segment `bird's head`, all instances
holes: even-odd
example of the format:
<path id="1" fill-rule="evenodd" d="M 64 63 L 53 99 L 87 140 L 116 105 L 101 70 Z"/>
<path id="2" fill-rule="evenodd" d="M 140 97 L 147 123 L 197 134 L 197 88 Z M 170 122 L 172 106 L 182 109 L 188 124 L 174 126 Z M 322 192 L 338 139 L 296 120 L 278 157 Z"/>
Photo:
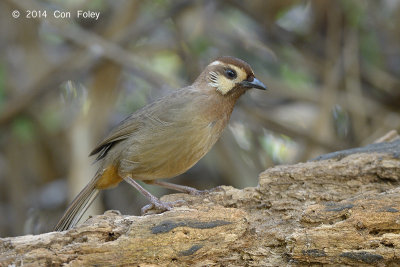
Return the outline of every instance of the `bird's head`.
<path id="1" fill-rule="evenodd" d="M 219 94 L 224 95 L 237 95 L 239 96 L 249 89 L 254 88 L 266 90 L 267 88 L 263 83 L 256 79 L 250 65 L 242 60 L 232 57 L 226 57 L 221 57 L 212 62 L 208 65 L 203 73 L 208 86 L 216 90 Z"/>

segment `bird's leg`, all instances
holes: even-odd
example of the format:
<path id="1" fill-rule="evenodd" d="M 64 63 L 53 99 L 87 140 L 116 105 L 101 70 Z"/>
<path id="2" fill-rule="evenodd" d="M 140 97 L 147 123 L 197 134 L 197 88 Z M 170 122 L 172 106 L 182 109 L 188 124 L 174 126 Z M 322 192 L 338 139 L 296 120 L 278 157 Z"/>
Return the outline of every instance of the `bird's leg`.
<path id="1" fill-rule="evenodd" d="M 145 182 L 147 184 L 156 185 L 169 189 L 185 193 L 192 195 L 197 195 L 201 194 L 202 191 L 198 190 L 195 188 L 187 186 L 180 185 L 172 183 L 155 180 L 146 180 L 142 181 Z"/>
<path id="2" fill-rule="evenodd" d="M 159 201 L 160 200 L 145 189 L 138 183 L 133 179 L 128 176 L 123 179 L 127 182 L 127 183 L 131 185 L 136 189 L 151 202 L 151 206 L 146 205 L 142 210 L 142 213 L 144 213 L 148 210 L 152 208 L 153 206 L 157 209 L 165 211 L 167 210 L 171 210 L 173 206 L 171 204 L 173 203 Z"/>

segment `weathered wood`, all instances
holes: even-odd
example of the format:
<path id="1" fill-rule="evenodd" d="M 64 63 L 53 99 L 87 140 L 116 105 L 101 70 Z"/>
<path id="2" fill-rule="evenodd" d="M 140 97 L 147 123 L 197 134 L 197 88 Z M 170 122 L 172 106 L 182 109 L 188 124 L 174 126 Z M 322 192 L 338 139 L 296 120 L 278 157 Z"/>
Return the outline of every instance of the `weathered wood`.
<path id="1" fill-rule="evenodd" d="M 232 266 L 276 266 L 321 264 L 395 266 L 400 264 L 400 189 L 400 140 L 376 144 L 361 148 L 325 155 L 313 161 L 291 165 L 276 166 L 261 173 L 259 186 L 240 190 L 225 185 L 198 196 L 179 194 L 164 196 L 163 201 L 180 201 L 172 211 L 144 216 L 124 216 L 112 211 L 90 219 L 82 225 L 66 232 L 0 239 L 0 266 L 6 266 L 11 264 L 28 266 L 51 265 L 85 266 L 90 265 L 191 266 L 219 265 Z"/>

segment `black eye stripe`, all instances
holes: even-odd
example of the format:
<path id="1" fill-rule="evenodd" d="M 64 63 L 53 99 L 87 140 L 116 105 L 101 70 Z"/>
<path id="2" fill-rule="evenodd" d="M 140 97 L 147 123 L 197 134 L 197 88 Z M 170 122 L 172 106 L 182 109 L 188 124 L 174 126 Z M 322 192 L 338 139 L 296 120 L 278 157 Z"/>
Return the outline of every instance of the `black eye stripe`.
<path id="1" fill-rule="evenodd" d="M 237 74 L 235 70 L 229 68 L 225 70 L 225 76 L 229 79 L 235 79 L 237 76 Z"/>

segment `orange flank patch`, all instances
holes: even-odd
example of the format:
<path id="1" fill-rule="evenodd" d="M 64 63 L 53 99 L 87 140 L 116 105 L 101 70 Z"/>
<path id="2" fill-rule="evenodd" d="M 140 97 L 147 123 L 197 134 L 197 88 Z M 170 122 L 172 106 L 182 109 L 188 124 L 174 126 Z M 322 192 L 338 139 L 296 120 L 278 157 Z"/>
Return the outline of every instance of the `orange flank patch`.
<path id="1" fill-rule="evenodd" d="M 117 168 L 115 166 L 111 165 L 104 170 L 103 173 L 97 182 L 95 186 L 96 188 L 101 190 L 104 189 L 112 188 L 116 186 L 123 180 L 118 174 Z"/>

